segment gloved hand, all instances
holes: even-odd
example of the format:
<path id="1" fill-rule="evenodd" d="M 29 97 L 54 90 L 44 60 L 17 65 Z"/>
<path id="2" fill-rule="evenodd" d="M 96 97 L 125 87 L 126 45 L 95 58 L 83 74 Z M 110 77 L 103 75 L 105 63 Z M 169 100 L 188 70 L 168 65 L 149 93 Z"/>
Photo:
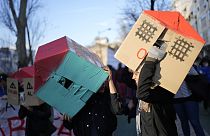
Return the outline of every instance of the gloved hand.
<path id="1" fill-rule="evenodd" d="M 151 60 L 160 61 L 165 57 L 166 53 L 166 47 L 167 45 L 166 44 L 162 44 L 162 45 L 159 49 L 157 46 L 153 46 L 149 49 L 148 54 L 146 60 Z"/>

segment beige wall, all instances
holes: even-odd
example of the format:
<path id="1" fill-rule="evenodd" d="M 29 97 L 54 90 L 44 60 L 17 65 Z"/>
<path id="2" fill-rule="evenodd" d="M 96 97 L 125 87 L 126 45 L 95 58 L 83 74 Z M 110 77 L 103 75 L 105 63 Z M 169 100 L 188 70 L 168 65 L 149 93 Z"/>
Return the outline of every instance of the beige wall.
<path id="1" fill-rule="evenodd" d="M 91 51 L 98 55 L 99 57 L 102 61 L 104 65 L 107 65 L 107 53 L 108 47 L 103 45 L 97 44 L 99 45 L 93 45 L 95 46 L 88 47 Z"/>
<path id="2" fill-rule="evenodd" d="M 117 43 L 109 43 L 109 42 L 108 38 L 104 37 L 96 37 L 93 45 L 92 45 L 88 47 L 87 48 L 99 56 L 99 57 L 102 61 L 104 65 L 107 65 L 108 63 L 108 49 L 110 49 L 117 50 L 115 49 L 119 48 L 120 43 L 116 42 Z"/>

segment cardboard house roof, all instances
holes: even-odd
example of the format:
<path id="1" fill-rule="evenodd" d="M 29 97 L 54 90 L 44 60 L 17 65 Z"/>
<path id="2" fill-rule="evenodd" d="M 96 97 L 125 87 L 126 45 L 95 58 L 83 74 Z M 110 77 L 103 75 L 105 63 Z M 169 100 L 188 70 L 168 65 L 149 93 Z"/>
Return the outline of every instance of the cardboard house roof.
<path id="1" fill-rule="evenodd" d="M 196 31 L 185 19 L 179 12 L 175 11 L 157 11 L 145 10 L 144 13 L 149 15 L 150 16 L 151 16 L 159 21 L 167 28 L 171 29 L 185 36 L 196 40 L 199 41 L 204 44 L 205 42 L 205 41 Z"/>
<path id="2" fill-rule="evenodd" d="M 62 61 L 69 49 L 68 46 L 66 38 L 68 37 L 63 37 L 61 38 L 56 40 L 48 43 L 39 47 L 35 58 L 35 90 L 37 90 L 47 79 L 51 73 L 53 71 L 57 68 Z"/>
<path id="3" fill-rule="evenodd" d="M 11 76 L 11 78 L 16 78 L 14 79 L 20 80 L 24 78 L 30 78 L 34 77 L 34 66 L 27 66 L 29 67 L 24 67 L 19 69 L 18 71 L 14 72 Z"/>

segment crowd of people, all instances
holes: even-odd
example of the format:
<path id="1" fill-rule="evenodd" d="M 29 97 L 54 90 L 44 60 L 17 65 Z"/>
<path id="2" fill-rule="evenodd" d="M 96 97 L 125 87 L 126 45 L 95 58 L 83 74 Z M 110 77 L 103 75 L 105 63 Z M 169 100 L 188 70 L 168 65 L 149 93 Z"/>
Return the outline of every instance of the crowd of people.
<path id="1" fill-rule="evenodd" d="M 73 118 L 64 113 L 63 116 L 63 123 L 66 128 L 70 130 L 73 129 L 75 136 L 111 136 L 117 127 L 117 120 L 116 115 L 126 115 L 128 118 L 128 124 L 132 118 L 136 118 L 137 135 L 146 136 L 177 136 L 178 134 L 175 122 L 177 114 L 181 122 L 182 129 L 184 136 L 190 136 L 190 131 L 189 122 L 190 122 L 197 136 L 203 136 L 205 135 L 199 119 L 199 102 L 201 101 L 195 98 L 189 88 L 186 79 L 182 84 L 179 90 L 175 95 L 169 91 L 159 86 L 156 81 L 154 81 L 155 72 L 157 64 L 165 57 L 165 51 L 158 47 L 159 45 L 165 43 L 154 43 L 158 45 L 151 47 L 143 64 L 135 71 L 131 71 L 125 66 L 119 65 L 117 70 L 110 66 L 103 68 L 110 75 L 96 94 L 92 95 L 85 105 Z M 53 122 L 49 119 L 53 116 L 52 111 L 52 107 L 43 101 L 39 106 L 32 106 L 20 105 L 19 118 L 22 119 L 26 118 L 26 136 L 49 136 L 57 129 L 53 126 Z M 204 58 L 200 63 L 200 65 L 193 66 L 190 70 L 188 74 L 190 76 L 201 74 L 205 75 L 210 83 L 210 68 L 208 59 Z M 5 74 L 0 74 L 0 96 L 6 96 L 6 80 L 8 76 Z M 209 106 L 207 101 L 204 101 L 204 107 L 206 110 Z"/>

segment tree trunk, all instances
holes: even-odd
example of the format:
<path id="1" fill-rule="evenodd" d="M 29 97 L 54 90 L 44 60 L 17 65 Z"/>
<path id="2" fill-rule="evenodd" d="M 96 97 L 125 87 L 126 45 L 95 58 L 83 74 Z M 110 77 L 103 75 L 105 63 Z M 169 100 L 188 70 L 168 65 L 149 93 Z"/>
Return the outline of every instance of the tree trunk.
<path id="1" fill-rule="evenodd" d="M 155 0 L 151 0 L 151 10 L 155 10 L 154 9 Z"/>
<path id="2" fill-rule="evenodd" d="M 16 47 L 18 54 L 18 68 L 25 67 L 23 66 L 28 66 L 28 59 L 26 51 L 26 45 L 25 47 L 26 41 L 26 37 L 24 36 L 26 36 L 25 32 L 26 28 L 26 20 L 27 22 L 26 16 L 27 0 L 21 0 L 20 5 L 20 10 L 18 20 L 16 25 L 17 27 L 17 36 Z"/>
<path id="3" fill-rule="evenodd" d="M 17 33 L 16 47 L 18 54 L 18 68 L 20 68 L 28 65 L 27 62 L 28 64 L 27 59 L 28 61 L 27 57 L 25 43 L 25 27 L 19 27 Z"/>
<path id="4" fill-rule="evenodd" d="M 33 65 L 33 60 L 32 47 L 30 39 L 30 34 L 28 24 L 26 24 L 27 35 L 28 37 L 29 50 L 28 63 L 29 63 L 30 61 L 31 65 Z"/>

